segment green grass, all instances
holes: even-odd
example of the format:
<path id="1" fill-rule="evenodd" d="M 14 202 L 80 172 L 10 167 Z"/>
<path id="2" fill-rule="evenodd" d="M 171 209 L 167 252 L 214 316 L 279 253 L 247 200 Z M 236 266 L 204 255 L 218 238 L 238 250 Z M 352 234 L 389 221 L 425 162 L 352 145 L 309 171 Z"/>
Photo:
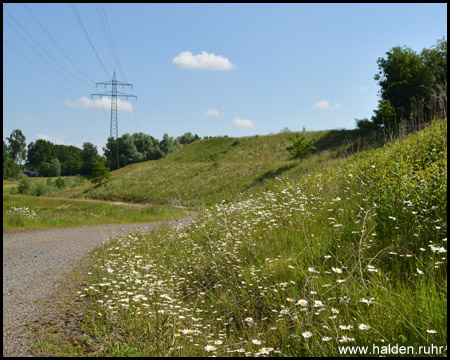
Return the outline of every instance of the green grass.
<path id="1" fill-rule="evenodd" d="M 255 175 L 261 181 L 237 201 L 219 202 L 206 208 L 190 226 L 145 234 L 137 233 L 113 240 L 92 253 L 93 270 L 77 294 L 83 306 L 81 325 L 85 343 L 87 336 L 96 356 L 252 356 L 266 352 L 271 356 L 339 356 L 339 345 L 373 346 L 413 346 L 417 352 L 419 346 L 446 346 L 447 342 L 447 191 L 447 121 L 439 121 L 419 133 L 379 149 L 358 154 L 341 163 L 318 154 L 301 163 L 309 169 L 301 172 L 300 165 L 283 170 L 276 170 L 289 164 L 289 160 L 279 160 Z M 174 174 L 190 171 L 180 159 L 177 168 L 176 153 L 161 164 L 160 172 L 168 173 L 170 165 Z M 210 177 L 208 160 L 194 159 L 194 151 L 188 165 L 198 164 L 196 171 Z M 223 175 L 226 184 L 231 177 L 233 161 L 221 162 L 219 154 L 219 166 L 230 167 Z M 237 174 L 240 179 L 245 183 L 245 174 Z M 225 146 L 232 144 L 231 140 L 223 139 Z M 146 166 L 132 172 L 142 171 L 145 175 Z M 62 349 L 62 353 L 71 354 L 72 350 Z M 190 186 L 188 178 L 183 178 L 185 185 Z M 236 183 L 228 191 L 236 191 Z"/>
<path id="2" fill-rule="evenodd" d="M 174 219 L 186 216 L 186 212 L 180 209 L 164 205 L 156 205 L 140 206 L 136 204 L 115 204 L 99 201 L 89 201 L 70 199 L 60 199 L 38 196 L 3 194 L 3 231 L 23 229 L 30 229 L 64 227 L 82 225 L 91 225 L 115 223 L 125 223 L 148 222 Z"/>
<path id="3" fill-rule="evenodd" d="M 292 160 L 286 149 L 294 133 L 283 133 L 274 135 L 239 138 L 221 137 L 196 141 L 163 159 L 134 165 L 119 170 L 120 174 L 113 172 L 113 178 L 104 184 L 95 188 L 91 188 L 84 192 L 82 196 L 98 199 L 134 202 L 147 202 L 151 201 L 199 208 L 217 203 L 223 200 L 229 201 L 238 199 L 242 193 L 258 192 L 268 187 L 275 177 L 283 175 L 291 176 L 295 173 L 299 176 L 318 168 L 323 167 L 324 163 L 340 161 L 328 151 L 324 150 L 303 160 Z M 318 139 L 328 132 L 307 132 L 305 136 L 309 139 Z"/>

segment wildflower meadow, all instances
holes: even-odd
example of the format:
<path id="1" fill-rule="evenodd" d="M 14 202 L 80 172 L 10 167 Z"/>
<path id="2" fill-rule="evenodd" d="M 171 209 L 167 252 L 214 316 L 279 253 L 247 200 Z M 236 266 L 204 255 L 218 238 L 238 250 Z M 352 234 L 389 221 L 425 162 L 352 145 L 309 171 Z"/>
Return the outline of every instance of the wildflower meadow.
<path id="1" fill-rule="evenodd" d="M 78 296 L 84 305 L 83 331 L 99 346 L 99 356 L 339 356 L 337 348 L 343 344 L 360 345 L 384 344 L 423 345 L 447 345 L 447 191 L 447 150 L 446 121 L 437 121 L 423 131 L 378 149 L 357 154 L 343 161 L 341 165 L 291 177 L 278 177 L 269 190 L 243 196 L 241 201 L 224 201 L 207 208 L 190 224 L 147 234 L 137 232 L 111 241 L 92 254 L 95 264 Z"/>

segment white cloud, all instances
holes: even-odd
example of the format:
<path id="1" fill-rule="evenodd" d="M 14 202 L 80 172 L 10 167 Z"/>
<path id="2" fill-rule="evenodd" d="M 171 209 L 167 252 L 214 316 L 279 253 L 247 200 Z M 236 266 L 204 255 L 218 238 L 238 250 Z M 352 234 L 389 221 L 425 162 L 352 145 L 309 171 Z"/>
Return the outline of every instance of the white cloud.
<path id="1" fill-rule="evenodd" d="M 231 63 L 228 59 L 220 55 L 210 54 L 205 51 L 202 51 L 201 54 L 194 55 L 188 51 L 183 51 L 177 56 L 173 58 L 172 63 L 183 69 L 199 70 L 216 71 L 224 71 L 234 69 L 235 65 Z"/>
<path id="2" fill-rule="evenodd" d="M 94 99 L 90 99 L 84 96 L 75 101 L 65 100 L 65 104 L 70 107 L 75 108 L 82 108 L 101 109 L 101 108 L 109 110 L 111 109 L 111 99 L 108 97 L 103 97 Z M 126 101 L 122 101 L 119 97 L 117 100 L 117 106 L 118 110 L 132 112 L 133 110 L 133 106 L 130 102 Z"/>
<path id="3" fill-rule="evenodd" d="M 367 90 L 367 87 L 363 85 L 361 85 L 360 88 L 360 90 L 365 91 Z"/>
<path id="4" fill-rule="evenodd" d="M 218 110 L 214 109 L 208 109 L 207 111 L 203 113 L 204 115 L 215 116 L 213 117 L 223 116 L 224 114 L 225 113 L 220 113 Z"/>
<path id="5" fill-rule="evenodd" d="M 60 138 L 58 138 L 43 134 L 38 134 L 37 137 L 37 139 L 40 139 L 45 140 L 51 142 L 55 144 L 62 145 L 66 145 L 66 143 Z M 67 136 L 61 136 L 65 138 Z"/>
<path id="6" fill-rule="evenodd" d="M 314 107 L 324 109 L 332 110 L 336 110 L 340 108 L 342 106 L 341 103 L 333 104 L 335 105 L 330 105 L 329 101 L 324 99 L 314 104 Z"/>
<path id="7" fill-rule="evenodd" d="M 240 127 L 249 128 L 253 128 L 254 126 L 253 122 L 250 120 L 245 119 L 241 119 L 237 117 L 235 117 L 233 121 L 232 120 L 233 125 Z"/>

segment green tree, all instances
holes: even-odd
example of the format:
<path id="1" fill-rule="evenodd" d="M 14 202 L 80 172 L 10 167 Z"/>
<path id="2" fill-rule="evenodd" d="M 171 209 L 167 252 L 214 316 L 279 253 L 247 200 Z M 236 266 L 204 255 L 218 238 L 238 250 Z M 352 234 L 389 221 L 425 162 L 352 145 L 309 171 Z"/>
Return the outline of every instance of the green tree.
<path id="1" fill-rule="evenodd" d="M 159 141 L 151 136 L 147 134 L 141 133 L 136 133 L 132 135 L 133 141 L 136 148 L 137 152 L 142 154 L 142 161 L 152 160 L 156 160 L 162 158 L 163 154 L 159 146 Z"/>
<path id="2" fill-rule="evenodd" d="M 8 151 L 12 158 L 15 163 L 20 165 L 26 158 L 26 146 L 25 137 L 20 129 L 15 129 L 7 139 L 9 143 L 8 147 Z"/>
<path id="3" fill-rule="evenodd" d="M 179 140 L 169 136 L 169 135 L 165 133 L 162 140 L 160 141 L 159 146 L 164 155 L 167 155 L 173 152 L 178 149 L 182 146 L 179 141 Z"/>
<path id="4" fill-rule="evenodd" d="M 421 57 L 424 64 L 424 69 L 426 82 L 424 85 L 428 91 L 427 95 L 425 111 L 427 112 L 426 116 L 428 120 L 435 116 L 439 118 L 447 118 L 446 108 L 447 110 L 447 42 L 444 37 L 443 39 L 437 41 L 437 44 L 429 49 L 422 50 Z"/>
<path id="5" fill-rule="evenodd" d="M 89 176 L 92 172 L 92 168 L 94 163 L 95 162 L 101 158 L 95 145 L 89 142 L 87 142 L 83 143 L 82 157 L 83 163 L 81 171 L 82 174 L 87 175 Z"/>
<path id="6" fill-rule="evenodd" d="M 42 176 L 47 176 L 46 173 L 51 162 L 56 156 L 56 149 L 55 145 L 50 142 L 45 140 L 40 139 L 35 142 L 31 142 L 28 147 L 28 151 L 26 165 L 30 170 L 38 170 Z"/>
<path id="7" fill-rule="evenodd" d="M 396 120 L 396 116 L 395 111 L 392 106 L 389 100 L 385 100 L 381 99 L 378 103 L 378 108 L 374 111 L 374 115 L 371 119 L 376 127 L 383 127 L 391 129 L 395 127 Z"/>
<path id="8" fill-rule="evenodd" d="M 130 134 L 126 133 L 117 139 L 112 138 L 108 138 L 106 146 L 104 149 L 104 154 L 108 161 L 111 170 L 117 169 L 117 151 L 119 155 L 119 166 L 122 167 L 135 162 L 139 161 L 143 161 L 143 155 L 137 151 L 133 138 Z"/>
<path id="9" fill-rule="evenodd" d="M 386 53 L 387 57 L 378 59 L 379 72 L 374 76 L 381 88 L 380 93 L 382 99 L 390 103 L 398 121 L 405 119 L 409 119 L 412 108 L 412 99 L 423 99 L 427 90 L 423 88 L 425 75 L 423 62 L 419 54 L 418 54 L 411 49 L 406 47 L 395 47 Z M 391 127 L 395 124 L 385 123 L 385 126 Z"/>
<path id="10" fill-rule="evenodd" d="M 181 136 L 177 137 L 178 140 L 181 145 L 186 145 L 200 139 L 201 138 L 197 135 L 198 134 L 194 135 L 190 132 L 187 132 Z"/>
<path id="11" fill-rule="evenodd" d="M 51 163 L 46 161 L 42 161 L 40 164 L 38 169 L 39 175 L 45 177 L 50 176 L 50 167 Z"/>
<path id="12" fill-rule="evenodd" d="M 56 149 L 56 156 L 61 164 L 61 176 L 71 176 L 82 173 L 83 160 L 82 155 L 83 151 L 79 148 L 74 146 L 60 145 L 55 145 Z"/>
<path id="13" fill-rule="evenodd" d="M 57 158 L 53 158 L 51 162 L 48 169 L 48 173 L 47 175 L 51 177 L 57 177 L 61 175 L 61 165 L 58 159 Z"/>
<path id="14" fill-rule="evenodd" d="M 358 129 L 363 133 L 364 133 L 375 129 L 379 127 L 373 122 L 366 118 L 362 118 L 364 119 L 355 119 L 355 122 Z"/>
<path id="15" fill-rule="evenodd" d="M 91 179 L 92 183 L 101 183 L 104 181 L 108 180 L 110 177 L 110 172 L 108 168 L 105 165 L 103 161 L 96 161 L 93 163 L 92 170 Z"/>
<path id="16" fill-rule="evenodd" d="M 14 162 L 10 155 L 8 151 L 8 147 L 3 140 L 3 179 L 13 178 L 17 178 L 20 170 L 19 166 Z"/>
<path id="17" fill-rule="evenodd" d="M 135 163 L 139 158 L 141 162 L 144 157 L 138 155 L 137 149 L 134 143 L 134 138 L 129 133 L 124 134 L 118 139 L 119 153 L 120 167 Z"/>
<path id="18" fill-rule="evenodd" d="M 297 133 L 295 139 L 291 137 L 292 144 L 287 147 L 286 150 L 295 158 L 303 158 L 310 154 L 312 151 L 316 149 L 317 148 L 311 144 L 315 141 L 312 140 L 308 142 L 305 137 Z"/>
<path id="19" fill-rule="evenodd" d="M 116 151 L 118 144 L 117 140 L 112 137 L 108 138 L 107 142 L 104 148 L 103 147 L 104 155 L 108 162 L 109 166 L 111 170 L 117 169 Z"/>
<path id="20" fill-rule="evenodd" d="M 381 88 L 379 93 L 381 98 L 378 109 L 375 113 L 373 120 L 376 124 L 382 124 L 391 131 L 395 129 L 400 121 L 411 123 L 419 121 L 430 121 L 434 116 L 445 117 L 447 92 L 446 80 L 447 74 L 447 41 L 443 39 L 429 49 L 423 49 L 420 54 L 407 47 L 395 47 L 388 51 L 385 58 L 379 58 L 377 61 L 379 72 L 374 76 Z"/>

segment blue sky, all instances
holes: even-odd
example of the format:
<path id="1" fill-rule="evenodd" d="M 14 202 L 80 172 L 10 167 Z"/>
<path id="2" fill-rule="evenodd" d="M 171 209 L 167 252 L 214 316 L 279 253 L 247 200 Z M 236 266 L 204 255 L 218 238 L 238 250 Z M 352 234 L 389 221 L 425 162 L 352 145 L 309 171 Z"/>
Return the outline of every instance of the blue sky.
<path id="1" fill-rule="evenodd" d="M 111 90 L 95 86 L 96 82 L 111 81 L 114 68 L 118 80 L 133 84 L 133 89 L 119 87 L 118 91 L 136 95 L 139 99 L 121 99 L 118 116 L 119 137 L 125 133 L 144 132 L 160 140 L 165 132 L 175 137 L 189 131 L 200 136 L 227 136 L 235 137 L 276 133 L 288 126 L 292 131 L 355 128 L 355 118 L 370 118 L 377 105 L 379 88 L 373 76 L 378 72 L 377 59 L 394 46 L 407 46 L 418 52 L 436 44 L 437 40 L 447 36 L 447 4 L 116 4 L 75 4 L 76 13 L 71 4 L 4 4 L 3 39 L 3 138 L 9 136 L 13 129 L 20 129 L 25 134 L 27 144 L 41 138 L 60 144 L 80 146 L 87 141 L 96 144 L 101 154 L 110 132 L 110 98 L 91 98 L 91 94 Z M 75 14 L 78 13 L 99 58 L 92 48 Z M 114 46 L 107 40 L 108 26 Z"/>

